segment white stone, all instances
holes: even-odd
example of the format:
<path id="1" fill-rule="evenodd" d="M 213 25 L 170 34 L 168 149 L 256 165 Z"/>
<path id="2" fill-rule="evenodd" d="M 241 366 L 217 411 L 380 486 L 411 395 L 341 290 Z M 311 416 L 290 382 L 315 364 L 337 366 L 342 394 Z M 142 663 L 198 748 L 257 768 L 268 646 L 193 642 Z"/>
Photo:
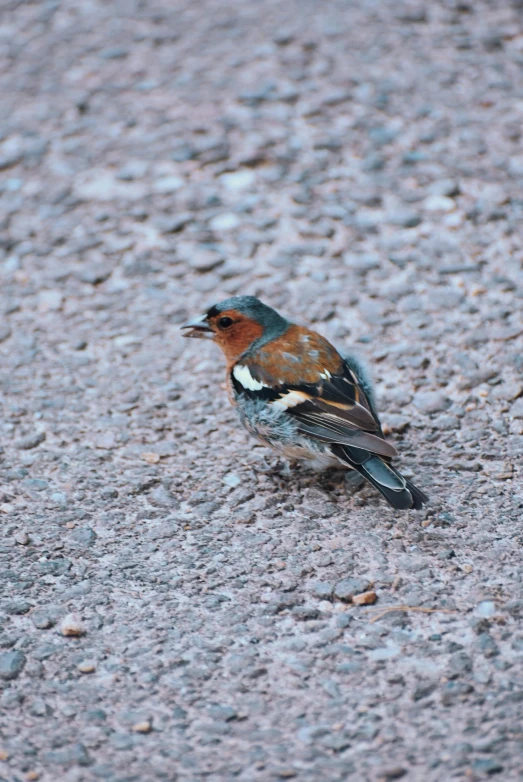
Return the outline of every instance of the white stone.
<path id="1" fill-rule="evenodd" d="M 238 227 L 241 223 L 240 217 L 233 213 L 224 213 L 216 216 L 209 223 L 211 229 L 215 231 L 227 231 Z"/>
<path id="2" fill-rule="evenodd" d="M 60 624 L 59 629 L 62 635 L 69 637 L 77 637 L 85 634 L 86 631 L 81 618 L 78 613 L 72 613 L 67 615 L 66 615 Z"/>
<path id="3" fill-rule="evenodd" d="M 176 191 L 180 189 L 185 184 L 183 178 L 176 176 L 165 176 L 159 178 L 155 180 L 154 185 L 154 190 L 158 193 L 171 193 Z"/>
<path id="4" fill-rule="evenodd" d="M 220 178 L 221 181 L 226 190 L 233 192 L 244 190 L 250 187 L 256 181 L 256 176 L 254 172 L 247 170 L 241 170 L 231 173 L 223 174 Z"/>
<path id="5" fill-rule="evenodd" d="M 129 200 L 138 200 L 144 198 L 147 193 L 147 188 L 145 184 L 141 182 L 133 182 L 119 181 L 116 177 L 115 172 L 101 169 L 94 169 L 90 171 L 83 172 L 76 177 L 73 189 L 75 195 L 79 198 L 86 201 L 111 201 L 117 198 L 121 198 Z"/>
<path id="6" fill-rule="evenodd" d="M 62 305 L 63 299 L 61 292 L 55 289 L 43 290 L 38 293 L 38 308 L 40 312 L 56 311 L 59 310 Z"/>
<path id="7" fill-rule="evenodd" d="M 439 195 L 431 195 L 426 198 L 423 203 L 424 209 L 428 211 L 438 212 L 436 211 L 447 212 L 452 211 L 456 206 L 455 201 L 450 197 Z"/>
<path id="8" fill-rule="evenodd" d="M 222 482 L 232 488 L 235 488 L 242 483 L 241 478 L 237 475 L 233 473 L 229 473 L 222 478 Z"/>

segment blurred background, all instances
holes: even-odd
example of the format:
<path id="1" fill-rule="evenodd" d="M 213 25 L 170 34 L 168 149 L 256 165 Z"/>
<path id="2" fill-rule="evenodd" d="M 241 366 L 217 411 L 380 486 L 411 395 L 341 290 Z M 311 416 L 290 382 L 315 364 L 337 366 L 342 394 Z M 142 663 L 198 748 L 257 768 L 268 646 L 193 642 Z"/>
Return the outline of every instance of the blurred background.
<path id="1" fill-rule="evenodd" d="M 358 343 L 375 366 L 383 401 L 398 414 L 417 391 L 421 413 L 445 412 L 452 401 L 459 407 L 478 405 L 492 382 L 499 385 L 501 368 L 516 398 L 522 362 L 515 341 L 521 331 L 523 176 L 521 139 L 523 42 L 521 6 L 516 2 L 362 2 L 233 3 L 51 2 L 4 2 L 0 32 L 2 115 L 0 130 L 0 236 L 3 360 L 6 382 L 16 384 L 15 368 L 34 378 L 34 361 L 45 355 L 49 390 L 99 380 L 117 393 L 131 383 L 167 385 L 184 369 L 204 374 L 215 361 L 212 345 L 182 342 L 177 326 L 215 301 L 232 294 L 255 294 L 302 323 L 314 323 L 340 345 Z M 490 366 L 506 339 L 507 361 Z M 518 418 L 512 433 L 522 433 Z"/>
<path id="2" fill-rule="evenodd" d="M 39 0 L 2 0 L 0 11 L 0 512 L 7 556 L 6 595 L 21 599 L 6 610 L 0 677 L 11 682 L 1 706 L 12 708 L 6 744 L 9 772 L 47 781 L 97 779 L 172 779 L 173 762 L 190 780 L 299 780 L 397 779 L 413 764 L 428 782 L 498 773 L 515 780 L 519 755 L 511 747 L 519 702 L 510 700 L 518 638 L 510 636 L 517 605 L 498 624 L 491 618 L 520 588 L 521 456 L 523 452 L 523 5 L 520 0 L 231 0 Z M 213 344 L 180 338 L 180 324 L 232 294 L 255 294 L 293 320 L 314 326 L 342 349 L 354 346 L 373 368 L 384 424 L 401 452 L 401 469 L 432 497 L 421 524 L 393 517 L 370 489 L 354 490 L 298 471 L 283 479 L 266 474 L 275 460 L 239 428 L 225 398 L 223 366 Z M 380 601 L 454 610 L 486 603 L 475 615 L 420 615 L 372 624 L 366 612 L 339 621 L 332 585 L 350 575 L 376 584 Z M 47 629 L 69 611 L 80 611 L 88 631 L 82 639 L 64 639 Z M 330 643 L 346 632 L 350 649 Z M 468 654 L 480 659 L 473 678 Z M 102 702 L 109 721 L 94 712 Z"/>

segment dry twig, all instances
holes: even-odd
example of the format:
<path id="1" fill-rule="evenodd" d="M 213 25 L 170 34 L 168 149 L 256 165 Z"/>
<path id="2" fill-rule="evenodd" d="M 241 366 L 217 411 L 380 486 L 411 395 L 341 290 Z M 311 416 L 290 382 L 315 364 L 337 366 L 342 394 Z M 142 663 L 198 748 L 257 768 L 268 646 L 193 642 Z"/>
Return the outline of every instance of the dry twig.
<path id="1" fill-rule="evenodd" d="M 391 606 L 380 610 L 372 619 L 368 620 L 373 623 L 387 614 L 394 611 L 410 611 L 424 613 L 431 613 L 440 612 L 450 614 L 455 614 L 460 613 L 456 610 L 437 608 L 418 607 L 410 606 Z"/>

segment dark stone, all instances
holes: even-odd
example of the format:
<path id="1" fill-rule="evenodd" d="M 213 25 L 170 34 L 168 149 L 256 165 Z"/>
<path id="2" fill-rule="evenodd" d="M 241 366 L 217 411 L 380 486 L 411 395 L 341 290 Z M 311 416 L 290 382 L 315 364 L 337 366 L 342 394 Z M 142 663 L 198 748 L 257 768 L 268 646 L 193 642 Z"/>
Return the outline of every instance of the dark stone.
<path id="1" fill-rule="evenodd" d="M 472 693 L 475 689 L 470 684 L 457 681 L 449 681 L 442 689 L 442 702 L 444 706 L 449 706 L 454 705 L 455 701 L 468 694 Z"/>
<path id="2" fill-rule="evenodd" d="M 97 534 L 90 528 L 87 527 L 83 528 L 78 528 L 71 533 L 69 540 L 70 545 L 76 548 L 89 548 L 96 542 Z"/>
<path id="3" fill-rule="evenodd" d="M 44 574 L 49 574 L 57 576 L 63 575 L 65 573 L 70 569 L 72 564 L 70 560 L 65 558 L 61 558 L 39 563 L 39 571 Z"/>
<path id="4" fill-rule="evenodd" d="M 5 607 L 6 612 L 11 615 L 22 615 L 29 612 L 32 607 L 31 604 L 26 601 L 22 600 L 16 600 L 7 604 Z"/>
<path id="5" fill-rule="evenodd" d="M 374 154 L 370 154 L 364 158 L 361 164 L 361 170 L 365 172 L 374 172 L 381 171 L 385 166 L 386 162 L 384 158 L 379 155 Z"/>
<path id="6" fill-rule="evenodd" d="M 304 621 L 316 619 L 320 616 L 320 612 L 316 609 L 312 607 L 300 606 L 295 606 L 292 610 L 293 617 L 299 620 Z"/>
<path id="7" fill-rule="evenodd" d="M 516 618 L 523 616 L 523 599 L 514 599 L 504 604 L 503 609 L 512 616 Z"/>
<path id="8" fill-rule="evenodd" d="M 455 652 L 450 659 L 450 672 L 456 676 L 472 672 L 473 662 L 470 656 L 469 656 L 464 652 Z"/>
<path id="9" fill-rule="evenodd" d="M 316 582 L 311 586 L 311 591 L 317 598 L 329 600 L 332 597 L 334 589 L 334 582 Z"/>
<path id="10" fill-rule="evenodd" d="M 81 281 L 93 285 L 97 285 L 105 281 L 110 277 L 113 270 L 105 265 L 93 265 L 89 266 L 85 266 L 80 269 L 77 274 L 77 278 Z M 84 343 L 84 347 L 76 348 L 82 350 L 86 346 Z"/>
<path id="11" fill-rule="evenodd" d="M 191 222 L 193 218 L 192 213 L 187 212 L 172 215 L 162 214 L 153 218 L 153 224 L 160 232 L 165 234 L 172 233 L 176 233 L 182 230 L 187 224 Z"/>
<path id="12" fill-rule="evenodd" d="M 35 611 L 30 618 L 37 629 L 48 629 L 52 627 L 55 623 L 55 619 L 46 612 L 45 609 Z"/>
<path id="13" fill-rule="evenodd" d="M 26 658 L 24 652 L 19 651 L 0 653 L 0 679 L 7 680 L 16 679 L 22 671 L 26 663 Z"/>
<path id="14" fill-rule="evenodd" d="M 19 450 L 28 450 L 32 449 L 36 447 L 40 444 L 45 441 L 46 437 L 45 432 L 37 432 L 28 436 L 18 439 L 15 444 Z"/>
<path id="15" fill-rule="evenodd" d="M 112 487 L 104 487 L 101 492 L 101 497 L 104 499 L 116 499 L 119 495 L 118 490 Z"/>
<path id="16" fill-rule="evenodd" d="M 236 719 L 238 715 L 236 710 L 230 706 L 223 705 L 219 704 L 211 705 L 208 710 L 210 715 L 213 719 L 220 720 L 227 722 Z"/>
<path id="17" fill-rule="evenodd" d="M 487 775 L 491 775 L 499 773 L 504 770 L 504 766 L 499 762 L 493 759 L 489 758 L 479 759 L 473 761 L 472 766 L 473 770 L 479 773 L 486 773 Z"/>
<path id="18" fill-rule="evenodd" d="M 405 228 L 410 228 L 415 227 L 421 223 L 423 218 L 418 212 L 416 212 L 405 210 L 398 210 L 388 214 L 387 220 L 390 224 Z"/>
<path id="19" fill-rule="evenodd" d="M 487 632 L 482 632 L 475 643 L 475 648 L 480 652 L 487 658 L 491 658 L 496 656 L 500 654 L 499 648 L 491 636 Z"/>
<path id="20" fill-rule="evenodd" d="M 395 766 L 393 767 L 387 767 L 380 769 L 376 770 L 376 778 L 380 780 L 380 782 L 393 782 L 393 780 L 401 779 L 408 772 L 405 768 L 401 766 Z"/>
<path id="21" fill-rule="evenodd" d="M 10 635 L 5 633 L 0 633 L 0 648 L 8 649 L 14 646 L 18 640 L 18 637 L 14 635 Z"/>
<path id="22" fill-rule="evenodd" d="M 436 689 L 436 683 L 430 682 L 431 683 L 421 684 L 414 690 L 412 697 L 414 701 L 418 701 L 431 695 Z"/>

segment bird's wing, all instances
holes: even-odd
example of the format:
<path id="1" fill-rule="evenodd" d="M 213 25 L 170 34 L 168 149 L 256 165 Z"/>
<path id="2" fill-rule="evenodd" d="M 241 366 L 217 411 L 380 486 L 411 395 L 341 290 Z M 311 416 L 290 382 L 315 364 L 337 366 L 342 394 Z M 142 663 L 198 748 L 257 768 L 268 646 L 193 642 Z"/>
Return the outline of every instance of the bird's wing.
<path id="1" fill-rule="evenodd" d="M 270 367 L 254 355 L 232 368 L 231 379 L 236 393 L 254 399 L 262 400 L 294 418 L 299 432 L 312 438 L 327 443 L 347 445 L 389 458 L 397 454 L 396 449 L 384 440 L 380 424 L 354 372 L 336 352 L 336 358 L 329 362 L 331 369 L 323 368 L 313 371 L 308 364 L 303 372 L 308 382 L 299 382 L 300 373 L 299 360 L 294 362 L 289 371 L 287 361 L 284 368 L 277 366 L 277 360 L 272 355 Z"/>

